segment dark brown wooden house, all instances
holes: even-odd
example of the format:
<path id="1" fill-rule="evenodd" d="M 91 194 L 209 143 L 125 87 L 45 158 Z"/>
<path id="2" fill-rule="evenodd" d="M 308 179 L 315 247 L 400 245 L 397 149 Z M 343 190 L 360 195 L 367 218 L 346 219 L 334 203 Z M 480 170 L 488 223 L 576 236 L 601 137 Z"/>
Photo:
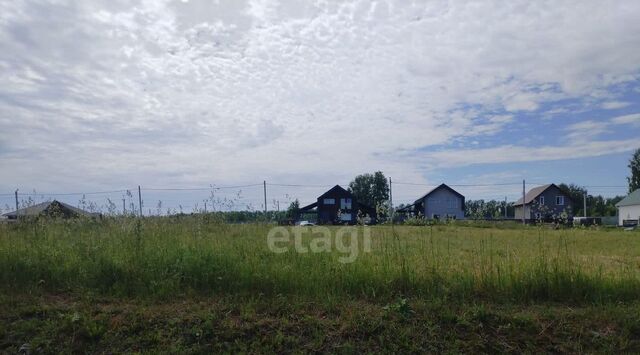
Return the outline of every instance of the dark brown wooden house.
<path id="1" fill-rule="evenodd" d="M 352 193 L 338 185 L 337 185 L 318 197 L 316 202 L 300 208 L 299 213 L 304 214 L 313 213 L 317 214 L 317 224 L 354 224 L 358 222 L 358 216 L 364 217 L 368 217 L 370 223 L 375 223 L 376 213 L 374 208 L 359 203 Z"/>

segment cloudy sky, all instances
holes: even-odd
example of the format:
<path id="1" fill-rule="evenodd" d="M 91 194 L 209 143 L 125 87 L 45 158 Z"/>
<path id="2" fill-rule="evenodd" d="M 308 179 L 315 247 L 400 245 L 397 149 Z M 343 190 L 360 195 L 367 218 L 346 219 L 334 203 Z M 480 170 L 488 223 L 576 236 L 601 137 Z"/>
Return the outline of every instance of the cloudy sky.
<path id="1" fill-rule="evenodd" d="M 265 1 L 261 0 L 103 1 L 4 1 L 0 1 L 0 193 L 33 191 L 58 193 L 128 189 L 136 186 L 166 188 L 241 185 L 263 182 L 320 186 L 348 183 L 355 174 L 381 170 L 398 182 L 425 184 L 487 184 L 519 182 L 524 178 L 532 183 L 571 182 L 591 186 L 590 191 L 611 195 L 625 192 L 626 183 L 627 160 L 640 143 L 640 4 L 636 1 Z M 324 191 L 324 187 L 269 187 L 269 201 L 299 198 L 306 202 Z M 459 187 L 470 198 L 517 198 L 519 186 Z M 170 204 L 195 205 L 202 196 L 147 191 L 145 200 L 166 200 Z M 412 200 L 429 187 L 400 184 L 394 187 L 397 203 Z M 261 186 L 243 188 L 242 197 L 260 209 Z M 3 196 L 0 203 L 11 203 L 11 196 Z"/>

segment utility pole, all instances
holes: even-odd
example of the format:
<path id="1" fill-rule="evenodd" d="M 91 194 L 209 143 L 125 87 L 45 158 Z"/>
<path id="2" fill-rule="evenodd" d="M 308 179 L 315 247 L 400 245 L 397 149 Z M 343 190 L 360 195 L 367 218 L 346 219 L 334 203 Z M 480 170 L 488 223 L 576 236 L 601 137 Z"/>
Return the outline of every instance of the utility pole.
<path id="1" fill-rule="evenodd" d="M 139 206 L 140 217 L 144 216 L 143 215 L 142 208 L 141 189 L 140 184 L 138 187 Z"/>
<path id="2" fill-rule="evenodd" d="M 526 207 L 525 200 L 526 194 L 525 185 L 525 181 L 523 178 L 522 201 L 522 212 L 523 210 L 522 217 L 522 221 L 523 225 L 526 225 L 526 221 L 525 217 Z"/>
<path id="3" fill-rule="evenodd" d="M 506 219 L 508 218 L 507 207 L 507 196 L 505 196 L 504 207 L 504 218 Z"/>
<path id="4" fill-rule="evenodd" d="M 122 200 L 123 211 L 123 215 L 126 215 L 126 205 L 125 203 L 126 201 L 124 197 Z"/>
<path id="5" fill-rule="evenodd" d="M 207 202 L 205 199 L 204 204 L 204 211 L 206 215 L 207 212 Z"/>
<path id="6" fill-rule="evenodd" d="M 393 225 L 394 218 L 394 214 L 392 192 L 392 181 L 390 177 L 389 178 L 389 197 L 391 217 L 391 222 Z"/>
<path id="7" fill-rule="evenodd" d="M 280 212 L 279 205 L 279 200 L 276 201 L 277 207 L 277 212 Z"/>
<path id="8" fill-rule="evenodd" d="M 15 192 L 15 197 L 16 213 L 16 220 L 18 220 L 19 201 L 18 196 L 18 189 L 16 189 Z"/>
<path id="9" fill-rule="evenodd" d="M 586 217 L 587 217 L 587 194 L 586 189 L 583 195 L 583 216 Z"/>
<path id="10" fill-rule="evenodd" d="M 267 210 L 267 205 L 266 188 L 266 180 L 264 180 L 263 183 L 264 201 L 264 210 L 265 216 L 266 218 Z"/>

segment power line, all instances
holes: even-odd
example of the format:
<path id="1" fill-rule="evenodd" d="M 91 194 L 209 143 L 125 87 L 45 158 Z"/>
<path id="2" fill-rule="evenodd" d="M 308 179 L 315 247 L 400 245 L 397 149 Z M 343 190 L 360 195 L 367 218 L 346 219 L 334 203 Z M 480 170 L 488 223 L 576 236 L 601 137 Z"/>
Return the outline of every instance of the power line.
<path id="1" fill-rule="evenodd" d="M 464 187 L 478 187 L 497 186 L 511 186 L 520 185 L 520 183 L 496 183 L 492 184 L 453 184 L 449 186 Z"/>
<path id="2" fill-rule="evenodd" d="M 144 188 L 141 190 L 158 191 L 207 191 L 223 189 L 229 189 L 244 188 L 251 187 L 262 186 L 262 184 L 251 184 L 247 185 L 225 186 L 213 186 L 205 188 Z"/>
<path id="3" fill-rule="evenodd" d="M 512 183 L 494 183 L 472 184 L 447 184 L 448 186 L 457 187 L 477 187 L 500 186 L 518 186 L 522 183 L 516 182 Z M 629 186 L 619 185 L 579 185 L 579 187 L 590 188 L 626 188 Z M 407 185 L 434 187 L 439 186 L 439 184 L 426 184 L 422 183 L 400 182 L 395 182 L 394 180 L 394 184 Z M 546 185 L 543 183 L 533 182 L 529 184 L 538 185 Z"/>
<path id="4" fill-rule="evenodd" d="M 628 186 L 618 185 L 619 186 L 611 185 L 586 185 L 582 187 L 591 188 L 628 188 Z"/>
<path id="5" fill-rule="evenodd" d="M 84 192 L 62 193 L 41 193 L 35 192 L 23 193 L 19 193 L 19 195 L 36 196 L 63 196 L 86 195 L 106 194 L 115 193 L 122 193 L 130 190 L 112 190 L 110 191 L 104 191 Z M 2 196 L 9 195 L 11 194 L 1 194 Z"/>
<path id="6" fill-rule="evenodd" d="M 464 187 L 476 187 L 497 186 L 514 186 L 522 184 L 520 183 L 494 183 L 492 184 L 447 184 L 447 186 Z M 419 186 L 436 187 L 440 185 L 438 184 L 426 184 L 420 183 L 400 182 L 394 182 L 394 184 Z"/>
<path id="7" fill-rule="evenodd" d="M 283 184 L 267 183 L 266 185 L 270 186 L 289 187 L 331 187 L 336 185 L 316 185 L 296 184 Z"/>
<path id="8" fill-rule="evenodd" d="M 144 188 L 141 190 L 150 191 L 205 191 L 229 189 L 236 189 L 263 186 L 262 182 L 255 184 L 240 185 L 224 186 L 219 186 L 184 188 Z M 25 192 L 19 194 L 23 196 L 70 196 L 93 195 L 120 193 L 125 193 L 135 189 L 123 189 L 119 190 L 95 191 L 62 193 L 32 192 Z M 455 187 L 480 187 L 503 186 L 519 186 L 520 182 L 506 182 L 504 183 L 461 184 L 448 184 L 448 186 Z M 323 188 L 334 186 L 335 185 L 303 184 L 289 184 L 267 183 L 268 186 L 284 187 Z M 579 187 L 594 189 L 625 189 L 629 186 L 621 185 L 583 185 Z M 394 181 L 394 184 L 400 185 L 435 187 L 440 185 L 435 184 L 431 184 L 407 182 L 398 182 Z M 13 196 L 13 193 L 0 193 L 0 196 L 7 197 Z M 544 185 L 542 184 L 533 182 L 536 185 Z"/>

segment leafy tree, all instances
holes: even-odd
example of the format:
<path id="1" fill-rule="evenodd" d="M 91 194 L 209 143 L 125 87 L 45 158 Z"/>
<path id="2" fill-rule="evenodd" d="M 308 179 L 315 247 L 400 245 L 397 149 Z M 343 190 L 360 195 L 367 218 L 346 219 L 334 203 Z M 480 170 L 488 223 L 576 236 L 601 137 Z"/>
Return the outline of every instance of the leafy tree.
<path id="1" fill-rule="evenodd" d="M 571 201 L 571 211 L 573 211 L 574 216 L 582 216 L 584 208 L 583 207 L 583 197 L 587 192 L 586 188 L 579 186 L 575 184 L 568 184 L 562 183 L 558 185 L 559 189 L 563 191 L 570 197 Z"/>
<path id="2" fill-rule="evenodd" d="M 363 174 L 357 176 L 349 185 L 348 189 L 360 203 L 367 205 L 372 206 L 373 199 L 370 193 L 372 182 L 372 174 Z"/>
<path id="3" fill-rule="evenodd" d="M 300 207 L 298 199 L 294 200 L 296 201 L 291 202 L 287 210 L 286 216 L 288 217 L 286 218 L 294 218 L 298 215 Z"/>
<path id="4" fill-rule="evenodd" d="M 388 180 L 382 172 L 380 171 L 374 173 L 373 180 L 372 192 L 374 207 L 378 206 L 388 201 L 389 201 L 389 187 Z"/>
<path id="5" fill-rule="evenodd" d="M 631 171 L 631 176 L 627 177 L 629 185 L 629 194 L 636 190 L 640 188 L 640 148 L 635 151 L 635 152 L 629 162 L 628 166 Z"/>
<path id="6" fill-rule="evenodd" d="M 378 171 L 373 174 L 366 174 L 358 175 L 349 185 L 349 190 L 359 202 L 374 208 L 385 203 L 389 200 L 389 188 L 388 181 L 382 172 Z"/>
<path id="7" fill-rule="evenodd" d="M 615 216 L 617 211 L 615 204 L 621 200 L 624 196 L 618 196 L 611 198 L 606 198 L 600 195 L 587 195 L 587 216 L 596 217 Z M 574 216 L 582 216 L 584 213 L 584 196 L 587 192 L 586 188 L 573 184 L 568 184 L 562 183 L 557 186 L 566 193 L 572 200 L 571 210 L 574 211 Z"/>
<path id="8" fill-rule="evenodd" d="M 491 201 L 477 200 L 467 200 L 465 203 L 465 214 L 468 218 L 481 220 L 484 219 L 499 219 L 504 217 L 504 210 L 505 206 L 503 201 L 489 200 Z M 508 215 L 513 216 L 513 204 L 508 204 L 507 207 L 508 211 Z"/>

